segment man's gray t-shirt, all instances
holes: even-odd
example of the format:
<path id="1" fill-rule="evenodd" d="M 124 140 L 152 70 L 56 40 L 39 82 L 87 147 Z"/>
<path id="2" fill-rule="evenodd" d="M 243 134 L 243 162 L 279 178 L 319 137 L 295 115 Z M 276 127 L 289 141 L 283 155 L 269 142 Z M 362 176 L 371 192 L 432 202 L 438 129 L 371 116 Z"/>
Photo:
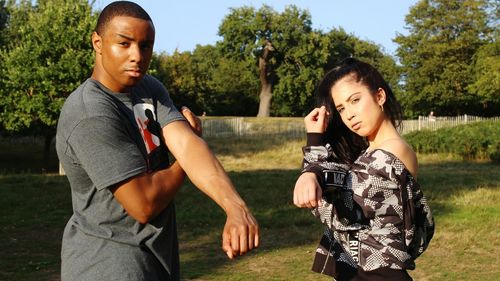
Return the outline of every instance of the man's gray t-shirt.
<path id="1" fill-rule="evenodd" d="M 127 214 L 123 207 L 114 197 L 109 189 L 125 180 L 145 172 L 150 172 L 168 167 L 168 151 L 161 137 L 161 128 L 171 122 L 185 119 L 174 106 L 164 86 L 153 77 L 146 75 L 137 86 L 128 93 L 114 93 L 95 80 L 88 79 L 68 97 L 62 109 L 58 124 L 56 140 L 57 153 L 71 186 L 73 214 L 66 226 L 63 236 L 61 256 L 62 261 L 61 276 L 63 280 L 179 280 L 179 264 L 175 214 L 175 208 L 173 202 L 153 220 L 146 224 L 141 224 Z"/>

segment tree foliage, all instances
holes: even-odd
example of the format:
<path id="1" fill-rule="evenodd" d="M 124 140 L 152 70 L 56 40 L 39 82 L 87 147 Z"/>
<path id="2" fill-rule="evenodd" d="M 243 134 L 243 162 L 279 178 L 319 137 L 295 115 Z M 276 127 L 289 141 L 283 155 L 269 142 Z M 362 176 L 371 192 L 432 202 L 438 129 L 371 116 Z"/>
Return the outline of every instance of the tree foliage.
<path id="1" fill-rule="evenodd" d="M 195 66 L 192 60 L 192 56 L 190 52 L 176 52 L 170 56 L 164 53 L 156 54 L 154 53 L 149 72 L 163 83 L 167 88 L 174 102 L 178 106 L 187 106 L 194 112 L 199 112 L 200 108 L 197 99 L 198 86 L 196 81 L 197 79 L 194 68 Z"/>
<path id="2" fill-rule="evenodd" d="M 18 131 L 29 130 L 36 133 L 53 134 L 62 104 L 67 96 L 85 79 L 89 76 L 92 67 L 92 51 L 90 43 L 90 37 L 95 21 L 95 17 L 87 0 L 41 0 L 34 4 L 30 1 L 23 0 L 19 2 L 12 1 L 8 7 L 10 14 L 9 24 L 7 28 L 8 44 L 4 45 L 0 54 L 2 63 L 0 79 L 2 84 L 0 106 L 1 110 L 0 119 L 4 128 L 9 131 Z"/>
<path id="3" fill-rule="evenodd" d="M 500 41 L 496 40 L 495 42 L 482 46 L 476 53 L 474 58 L 473 71 L 472 75 L 474 82 L 468 86 L 468 90 L 473 93 L 482 101 L 483 109 L 491 111 L 496 108 L 497 110 L 490 113 L 498 114 L 500 106 Z"/>
<path id="4" fill-rule="evenodd" d="M 254 94 L 258 89 L 258 77 L 248 70 L 244 61 L 231 60 L 220 55 L 216 46 L 208 45 L 204 46 L 198 45 L 193 52 L 175 52 L 170 56 L 164 53 L 154 56 L 150 72 L 160 80 L 167 88 L 176 106 L 187 106 L 198 114 L 233 116 L 253 116 L 259 104 Z"/>
<path id="5" fill-rule="evenodd" d="M 412 7 L 405 20 L 409 35 L 398 35 L 395 40 L 399 45 L 397 53 L 403 66 L 404 78 L 404 91 L 403 102 L 406 108 L 410 108 L 412 116 L 428 114 L 431 110 L 441 115 L 472 114 L 482 115 L 487 110 L 483 107 L 488 104 L 483 101 L 480 95 L 482 85 L 472 86 L 482 72 L 473 68 L 478 62 L 480 67 L 490 67 L 485 65 L 492 61 L 483 57 L 489 53 L 490 48 L 484 46 L 493 42 L 493 28 L 489 25 L 488 0 L 462 0 L 458 1 L 438 0 L 422 0 Z M 481 76 L 488 80 L 492 77 Z"/>
<path id="6" fill-rule="evenodd" d="M 194 61 L 197 67 L 198 77 L 205 77 L 205 83 L 200 81 L 203 86 L 205 95 L 200 96 L 200 103 L 202 107 L 202 111 L 210 115 L 233 116 L 253 116 L 258 108 L 258 100 L 254 93 L 258 91 L 259 87 L 259 80 L 256 74 L 250 71 L 247 65 L 248 61 L 233 60 L 220 55 L 218 46 L 211 47 L 207 46 L 203 47 L 200 46 L 193 51 Z"/>

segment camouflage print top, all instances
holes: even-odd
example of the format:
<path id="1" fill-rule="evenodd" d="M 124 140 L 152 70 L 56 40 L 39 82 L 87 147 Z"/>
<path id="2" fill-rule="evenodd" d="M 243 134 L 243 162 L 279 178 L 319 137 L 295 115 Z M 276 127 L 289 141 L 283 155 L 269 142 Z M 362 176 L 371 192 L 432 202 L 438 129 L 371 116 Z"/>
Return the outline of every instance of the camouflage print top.
<path id="1" fill-rule="evenodd" d="M 424 251 L 433 235 L 434 225 L 431 212 L 417 182 L 397 157 L 389 152 L 379 149 L 363 152 L 353 164 L 347 165 L 333 162 L 331 146 L 327 145 L 307 146 L 303 147 L 304 157 L 304 172 L 313 172 L 317 175 L 323 190 L 322 204 L 311 212 L 328 226 L 317 250 L 313 270 L 335 276 L 336 263 L 340 262 L 354 268 L 361 267 L 364 272 L 383 268 L 398 269 L 415 269 L 414 259 Z"/>

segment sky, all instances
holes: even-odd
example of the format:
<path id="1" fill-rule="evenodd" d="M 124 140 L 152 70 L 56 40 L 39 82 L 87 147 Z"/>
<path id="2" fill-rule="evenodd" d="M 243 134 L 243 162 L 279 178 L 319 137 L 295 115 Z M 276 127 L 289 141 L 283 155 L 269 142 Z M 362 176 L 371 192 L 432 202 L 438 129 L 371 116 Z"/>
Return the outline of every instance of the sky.
<path id="1" fill-rule="evenodd" d="M 367 40 L 382 46 L 386 53 L 394 55 L 398 45 L 391 41 L 399 33 L 407 35 L 405 27 L 405 17 L 409 12 L 410 7 L 416 4 L 418 0 L 269 0 L 265 1 L 257 0 L 179 0 L 175 1 L 167 0 L 131 0 L 142 6 L 150 15 L 155 25 L 156 33 L 154 51 L 172 54 L 176 49 L 181 52 L 194 50 L 197 44 L 203 45 L 214 44 L 222 38 L 217 35 L 218 28 L 225 16 L 230 13 L 230 9 L 245 6 L 251 6 L 257 9 L 264 4 L 270 6 L 276 11 L 281 13 L 287 5 L 294 5 L 301 9 L 307 9 L 311 15 L 313 29 L 320 29 L 326 32 L 334 28 L 343 28 L 346 32 L 354 35 L 363 40 Z M 95 0 L 94 9 L 102 10 L 105 6 L 114 1 L 110 0 Z"/>

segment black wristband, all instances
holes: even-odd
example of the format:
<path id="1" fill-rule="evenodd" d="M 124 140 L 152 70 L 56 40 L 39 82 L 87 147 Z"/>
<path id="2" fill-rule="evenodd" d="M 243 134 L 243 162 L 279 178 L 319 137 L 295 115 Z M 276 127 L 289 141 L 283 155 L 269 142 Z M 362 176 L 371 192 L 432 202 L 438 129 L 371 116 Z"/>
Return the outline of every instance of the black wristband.
<path id="1" fill-rule="evenodd" d="M 322 133 L 307 133 L 307 146 L 319 146 L 324 145 L 324 134 Z"/>

